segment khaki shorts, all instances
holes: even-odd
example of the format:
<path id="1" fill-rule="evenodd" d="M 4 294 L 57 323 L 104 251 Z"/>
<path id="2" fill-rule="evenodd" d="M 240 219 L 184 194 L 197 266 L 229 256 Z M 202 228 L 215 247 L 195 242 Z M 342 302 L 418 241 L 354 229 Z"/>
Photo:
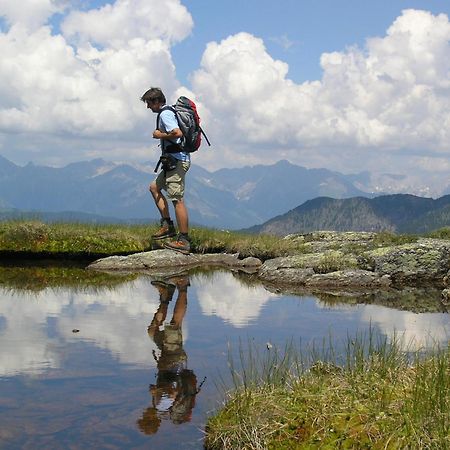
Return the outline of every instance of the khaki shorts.
<path id="1" fill-rule="evenodd" d="M 185 162 L 178 160 L 177 162 L 177 166 L 174 170 L 166 172 L 163 170 L 159 173 L 155 181 L 158 188 L 167 192 L 168 197 L 169 201 L 180 200 L 184 197 L 185 185 L 185 176 L 190 167 L 190 162 Z"/>

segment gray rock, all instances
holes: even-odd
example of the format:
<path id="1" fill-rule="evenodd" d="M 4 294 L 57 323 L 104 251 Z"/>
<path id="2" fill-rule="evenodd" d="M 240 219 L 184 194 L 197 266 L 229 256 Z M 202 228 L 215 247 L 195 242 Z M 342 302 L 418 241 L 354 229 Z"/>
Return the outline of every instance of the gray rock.
<path id="1" fill-rule="evenodd" d="M 428 282 L 438 282 L 443 283 L 444 277 L 450 269 L 450 241 L 435 239 L 419 239 L 418 242 L 394 246 L 380 248 L 366 252 L 358 258 L 358 263 L 360 268 L 391 276 L 392 280 L 397 284 L 408 284 L 417 285 Z"/>
<path id="2" fill-rule="evenodd" d="M 391 287 L 391 281 L 389 276 L 363 270 L 343 270 L 322 274 L 313 274 L 306 282 L 306 287 L 311 288 L 335 289 L 339 290 L 348 289 L 385 289 Z"/>
<path id="3" fill-rule="evenodd" d="M 443 282 L 444 286 L 448 288 L 449 286 L 450 288 L 450 269 L 445 276 L 444 275 Z"/>
<path id="4" fill-rule="evenodd" d="M 317 252 L 323 252 L 327 250 L 341 250 L 345 251 L 354 248 L 360 248 L 364 250 L 372 246 L 373 242 L 377 235 L 375 232 L 355 232 L 319 231 L 303 234 L 293 234 L 285 236 L 283 239 L 298 244 L 298 243 L 303 244 L 305 251 L 310 253 Z"/>
<path id="5" fill-rule="evenodd" d="M 265 261 L 259 270 L 258 275 L 261 280 L 269 282 L 279 282 L 285 284 L 306 284 L 315 274 L 323 274 L 348 269 L 355 269 L 357 264 L 356 258 L 352 255 L 346 255 L 339 251 L 325 251 L 327 252 L 314 254 L 315 253 L 302 254 L 291 256 L 275 258 L 271 260 Z"/>
<path id="6" fill-rule="evenodd" d="M 355 292 L 388 290 L 392 287 L 399 289 L 407 286 L 424 287 L 434 283 L 440 289 L 446 285 L 450 290 L 450 240 L 418 238 L 416 242 L 399 245 L 390 245 L 394 240 L 377 239 L 378 233 L 358 232 L 335 232 L 321 231 L 312 233 L 285 236 L 284 240 L 293 243 L 293 255 L 280 257 L 268 260 L 263 263 L 257 258 L 250 257 L 240 260 L 238 254 L 195 254 L 185 255 L 169 250 L 163 249 L 133 254 L 128 256 L 114 256 L 97 260 L 87 268 L 94 270 L 113 271 L 144 271 L 148 273 L 160 275 L 174 274 L 196 267 L 224 267 L 250 273 L 256 273 L 260 280 L 276 289 L 277 285 L 294 289 L 303 289 L 307 292 L 317 292 L 321 290 L 331 292 Z M 442 298 L 449 299 L 450 295 L 444 292 Z"/>
<path id="7" fill-rule="evenodd" d="M 179 272 L 189 268 L 206 266 L 217 267 L 227 267 L 241 269 L 248 271 L 256 271 L 258 267 L 262 264 L 260 260 L 256 258 L 247 258 L 240 260 L 237 254 L 192 254 L 186 255 L 169 250 L 163 249 L 137 253 L 125 256 L 113 256 L 100 259 L 90 264 L 87 269 L 106 271 L 141 271 L 150 272 L 156 274 L 166 274 Z"/>

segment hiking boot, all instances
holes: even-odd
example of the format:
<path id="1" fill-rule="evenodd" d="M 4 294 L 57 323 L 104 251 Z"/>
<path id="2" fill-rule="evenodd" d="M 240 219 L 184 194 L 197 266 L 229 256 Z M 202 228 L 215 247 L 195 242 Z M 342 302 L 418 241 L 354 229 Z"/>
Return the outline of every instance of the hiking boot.
<path id="1" fill-rule="evenodd" d="M 178 234 L 176 240 L 164 243 L 164 247 L 184 254 L 189 254 L 190 252 L 190 244 L 189 239 L 182 235 L 183 234 Z"/>
<path id="2" fill-rule="evenodd" d="M 166 238 L 175 236 L 176 235 L 176 231 L 172 221 L 169 219 L 161 219 L 161 226 L 160 228 L 152 237 L 153 240 L 158 240 Z"/>

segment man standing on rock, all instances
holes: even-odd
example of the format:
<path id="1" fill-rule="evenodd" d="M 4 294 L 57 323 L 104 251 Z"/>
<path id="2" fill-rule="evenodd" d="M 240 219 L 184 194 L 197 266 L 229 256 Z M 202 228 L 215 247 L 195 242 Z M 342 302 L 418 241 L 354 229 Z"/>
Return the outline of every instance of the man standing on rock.
<path id="1" fill-rule="evenodd" d="M 179 232 L 175 240 L 164 243 L 164 247 L 186 254 L 190 252 L 189 226 L 187 209 L 184 202 L 185 176 L 190 166 L 190 155 L 182 150 L 181 145 L 182 132 L 179 127 L 177 119 L 172 109 L 166 105 L 166 100 L 165 96 L 160 88 L 152 87 L 144 93 L 141 99 L 153 112 L 158 114 L 156 128 L 153 134 L 153 139 L 159 139 L 162 153 L 157 168 L 160 164 L 162 169 L 155 180 L 150 184 L 149 189 L 161 216 L 161 227 L 152 237 L 155 241 L 176 236 L 175 228 L 170 216 L 168 202 L 162 191 L 166 191 L 168 199 L 173 203 Z"/>

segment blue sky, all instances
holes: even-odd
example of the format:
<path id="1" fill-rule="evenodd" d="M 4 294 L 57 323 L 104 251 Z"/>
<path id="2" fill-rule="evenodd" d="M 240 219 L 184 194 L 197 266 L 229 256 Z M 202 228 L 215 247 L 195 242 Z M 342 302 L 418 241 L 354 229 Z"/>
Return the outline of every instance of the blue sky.
<path id="1" fill-rule="evenodd" d="M 446 0 L 381 0 L 377 2 L 318 0 L 281 0 L 277 2 L 262 0 L 117 0 L 113 1 L 67 0 L 0 0 L 1 27 L 0 32 L 0 154 L 19 164 L 34 163 L 60 166 L 70 162 L 100 157 L 109 160 L 139 163 L 157 158 L 157 147 L 151 137 L 154 119 L 138 99 L 149 86 L 161 86 L 171 102 L 184 93 L 198 102 L 204 125 L 214 146 L 195 155 L 196 163 L 210 169 L 272 163 L 282 158 L 306 167 L 325 167 L 349 173 L 367 170 L 382 177 L 385 172 L 403 174 L 409 185 L 436 191 L 448 178 L 450 170 L 450 2 Z"/>
<path id="2" fill-rule="evenodd" d="M 267 0 L 216 1 L 206 0 L 187 0 L 182 2 L 192 14 L 195 26 L 191 35 L 172 49 L 180 79 L 188 80 L 189 73 L 199 65 L 206 43 L 212 41 L 218 41 L 244 30 L 263 39 L 272 57 L 281 59 L 289 63 L 289 75 L 296 83 L 308 80 L 320 79 L 322 72 L 320 65 L 320 55 L 325 52 L 338 51 L 353 45 L 363 46 L 366 39 L 373 36 L 382 36 L 394 19 L 400 15 L 402 10 L 411 8 L 427 10 L 436 14 L 444 12 L 450 15 L 450 0 L 415 0 L 410 1 L 398 0 L 385 1 L 337 0 L 289 0 L 278 2 Z"/>

